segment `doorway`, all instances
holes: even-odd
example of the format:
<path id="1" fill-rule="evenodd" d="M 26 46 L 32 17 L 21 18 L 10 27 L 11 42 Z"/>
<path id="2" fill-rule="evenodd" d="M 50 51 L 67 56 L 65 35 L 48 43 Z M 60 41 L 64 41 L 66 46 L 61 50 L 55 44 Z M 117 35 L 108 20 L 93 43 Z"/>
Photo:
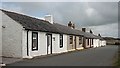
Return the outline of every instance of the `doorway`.
<path id="1" fill-rule="evenodd" d="M 52 54 L 52 34 L 47 34 L 47 54 Z"/>

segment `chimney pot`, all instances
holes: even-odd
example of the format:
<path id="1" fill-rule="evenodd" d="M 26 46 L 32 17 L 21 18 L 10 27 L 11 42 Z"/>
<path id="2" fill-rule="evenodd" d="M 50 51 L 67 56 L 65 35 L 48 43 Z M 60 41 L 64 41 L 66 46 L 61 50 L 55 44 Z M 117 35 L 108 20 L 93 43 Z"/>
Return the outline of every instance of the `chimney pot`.
<path id="1" fill-rule="evenodd" d="M 45 17 L 44 17 L 46 21 L 47 21 L 52 24 L 53 24 L 53 16 L 51 15 L 45 15 Z"/>
<path id="2" fill-rule="evenodd" d="M 99 37 L 101 37 L 101 34 L 98 34 Z"/>
<path id="3" fill-rule="evenodd" d="M 75 28 L 75 24 L 74 23 L 72 27 L 73 27 L 74 30 Z"/>
<path id="4" fill-rule="evenodd" d="M 90 30 L 90 33 L 93 34 L 92 30 Z"/>
<path id="5" fill-rule="evenodd" d="M 73 22 L 69 21 L 68 26 L 71 27 L 72 27 L 72 23 Z"/>
<path id="6" fill-rule="evenodd" d="M 86 28 L 82 28 L 82 31 L 85 32 L 86 32 Z"/>
<path id="7" fill-rule="evenodd" d="M 70 21 L 69 20 L 68 27 L 71 27 L 73 30 L 75 28 L 75 24 L 74 24 Z"/>

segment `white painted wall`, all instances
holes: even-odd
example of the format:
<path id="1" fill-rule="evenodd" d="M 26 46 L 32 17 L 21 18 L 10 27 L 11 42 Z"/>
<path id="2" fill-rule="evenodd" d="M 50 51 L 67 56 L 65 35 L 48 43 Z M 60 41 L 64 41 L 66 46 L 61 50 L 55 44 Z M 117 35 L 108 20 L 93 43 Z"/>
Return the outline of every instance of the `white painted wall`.
<path id="1" fill-rule="evenodd" d="M 100 44 L 99 45 L 101 48 L 102 44 L 102 40 L 99 40 Z"/>
<path id="2" fill-rule="evenodd" d="M 103 40 L 103 45 L 106 46 L 106 40 Z"/>
<path id="3" fill-rule="evenodd" d="M 102 40 L 102 42 L 101 46 L 106 46 L 106 41 L 104 40 Z"/>
<path id="4" fill-rule="evenodd" d="M 29 58 L 31 56 L 27 56 L 27 31 L 25 30 L 23 30 L 22 35 L 22 43 L 23 41 L 22 46 L 22 58 Z"/>
<path id="5" fill-rule="evenodd" d="M 3 51 L 2 49 L 3 55 L 3 56 L 10 57 L 17 57 L 21 58 L 22 56 L 22 46 L 21 48 L 22 42 L 22 26 L 12 19 L 3 13 L 2 14 L 2 26 L 3 26 L 6 28 L 2 28 L 2 44 L 3 48 L 2 46 Z"/>
<path id="6" fill-rule="evenodd" d="M 28 34 L 29 39 L 28 37 L 29 42 L 28 45 L 29 51 L 28 49 L 29 53 L 29 56 L 27 56 L 27 31 L 25 31 L 27 30 L 23 31 L 24 36 L 23 39 L 24 37 L 23 42 L 24 40 L 23 47 L 23 58 L 32 58 L 36 56 L 47 55 L 47 37 L 45 32 L 38 32 L 38 50 L 32 51 L 32 31 L 29 31 Z"/>
<path id="7" fill-rule="evenodd" d="M 93 41 L 94 47 L 99 47 L 99 39 L 94 39 Z"/>
<path id="8" fill-rule="evenodd" d="M 67 52 L 67 35 L 64 34 L 63 37 L 63 46 L 64 47 L 60 48 L 60 35 L 58 34 L 52 34 L 52 42 L 53 40 L 52 45 L 52 47 L 53 51 L 52 49 L 53 53 L 58 53 Z M 53 37 L 55 37 L 55 42 L 53 38 Z"/>
<path id="9" fill-rule="evenodd" d="M 29 41 L 29 44 L 28 42 L 29 48 L 29 56 L 27 56 L 27 31 L 25 31 L 27 30 L 23 31 L 23 43 L 24 41 L 23 46 L 23 50 L 22 48 L 23 52 L 23 58 L 32 58 L 36 56 L 47 55 L 47 37 L 45 32 L 38 32 L 38 50 L 36 51 L 32 51 L 32 31 L 30 31 L 28 32 L 29 38 L 28 37 Z M 59 36 L 61 35 L 58 34 L 52 34 L 52 53 L 58 53 L 67 52 L 67 35 L 63 35 L 63 49 L 62 47 L 61 49 L 59 44 L 60 44 L 59 40 Z M 55 37 L 55 42 L 53 38 Z"/>
<path id="10" fill-rule="evenodd" d="M 95 49 L 96 46 L 96 42 L 95 44 L 96 40 L 97 39 L 93 39 L 93 46 Z"/>
<path id="11" fill-rule="evenodd" d="M 79 36 L 76 36 L 76 49 L 79 49 L 77 50 L 82 49 L 83 49 L 82 45 L 83 47 L 82 41 L 83 43 L 83 37 L 80 38 L 82 38 L 81 43 L 80 45 L 79 42 Z"/>
<path id="12" fill-rule="evenodd" d="M 98 39 L 98 47 L 101 47 L 101 41 L 102 40 Z"/>

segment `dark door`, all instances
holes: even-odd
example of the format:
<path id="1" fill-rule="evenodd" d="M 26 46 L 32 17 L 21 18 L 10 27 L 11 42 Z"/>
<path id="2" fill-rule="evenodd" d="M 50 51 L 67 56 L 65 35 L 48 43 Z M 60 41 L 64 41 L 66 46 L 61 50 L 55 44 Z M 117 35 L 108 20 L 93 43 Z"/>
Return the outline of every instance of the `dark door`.
<path id="1" fill-rule="evenodd" d="M 52 54 L 52 34 L 47 34 L 47 54 Z"/>
<path id="2" fill-rule="evenodd" d="M 77 45 L 76 39 L 76 35 L 74 40 L 75 44 L 75 49 L 77 48 L 76 44 Z"/>

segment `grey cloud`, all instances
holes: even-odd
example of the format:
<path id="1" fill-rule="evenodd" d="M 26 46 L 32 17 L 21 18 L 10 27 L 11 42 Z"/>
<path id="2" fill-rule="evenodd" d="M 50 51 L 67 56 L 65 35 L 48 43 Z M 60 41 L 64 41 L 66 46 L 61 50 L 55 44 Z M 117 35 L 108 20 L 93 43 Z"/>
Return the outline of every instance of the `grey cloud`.
<path id="1" fill-rule="evenodd" d="M 94 30 L 96 31 L 94 32 L 99 32 L 103 34 L 104 36 L 108 35 L 111 36 L 110 32 L 109 35 L 107 32 L 110 28 L 111 30 L 111 34 L 113 31 L 114 35 L 113 33 L 114 37 L 116 34 L 115 35 L 115 30 L 119 29 L 118 28 L 114 28 L 114 31 L 109 25 L 106 24 L 111 24 L 111 25 L 115 23 L 118 23 L 118 3 L 116 2 L 9 2 L 11 3 L 8 2 L 4 3 L 3 4 L 3 8 L 10 9 L 8 8 L 12 5 L 13 8 L 11 9 L 16 9 L 13 7 L 17 7 L 15 8 L 20 9 L 21 12 L 26 14 L 39 17 L 39 16 L 42 17 L 46 14 L 52 14 L 54 16 L 54 20 L 55 22 L 67 25 L 68 21 L 73 21 L 71 22 L 75 23 L 77 28 L 86 27 L 90 26 Z M 108 30 L 104 29 L 102 29 L 107 27 L 108 26 Z M 103 26 L 103 25 L 107 25 L 107 26 Z M 7 6 L 4 6 L 5 5 Z"/>
<path id="2" fill-rule="evenodd" d="M 39 11 L 42 11 L 53 15 L 56 22 L 64 23 L 67 24 L 69 20 L 70 22 L 70 20 L 73 21 L 76 25 L 80 25 L 76 27 L 82 26 L 86 26 L 101 25 L 117 22 L 118 21 L 117 18 L 118 17 L 117 14 L 118 16 L 117 11 L 118 11 L 117 2 L 90 2 L 86 3 L 88 2 L 21 2 L 23 3 L 19 2 L 21 3 L 5 3 L 11 5 L 13 4 L 16 5 L 20 7 L 22 7 L 23 12 L 29 14 L 34 14 L 35 12 L 39 14 Z M 88 15 L 86 11 L 90 9 L 93 9 L 93 11 L 88 11 L 88 13 L 91 12 L 90 16 Z"/>
<path id="3" fill-rule="evenodd" d="M 89 32 L 90 28 L 92 30 L 94 34 L 98 35 L 100 32 L 101 36 L 108 37 L 106 36 L 112 37 L 116 37 L 117 39 L 118 35 L 118 29 L 119 31 L 118 27 L 118 23 L 111 23 L 113 24 L 108 24 L 104 25 L 94 26 L 86 27 Z"/>

